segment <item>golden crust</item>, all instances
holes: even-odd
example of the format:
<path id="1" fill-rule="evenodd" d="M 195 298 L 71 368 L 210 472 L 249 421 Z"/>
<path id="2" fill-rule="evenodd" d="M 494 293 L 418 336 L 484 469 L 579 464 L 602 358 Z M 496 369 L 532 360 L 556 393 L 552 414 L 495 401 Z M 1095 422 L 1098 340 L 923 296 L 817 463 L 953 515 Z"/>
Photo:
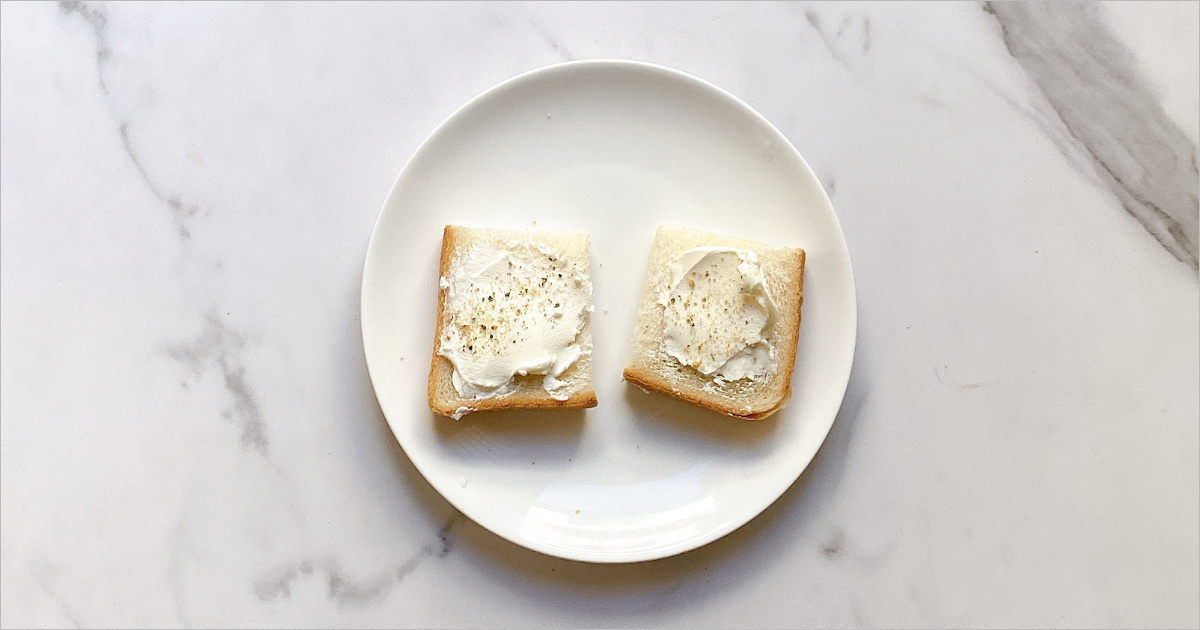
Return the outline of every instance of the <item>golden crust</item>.
<path id="1" fill-rule="evenodd" d="M 431 362 L 430 373 L 427 384 L 427 393 L 429 405 L 434 412 L 444 415 L 449 415 L 453 413 L 453 408 L 448 414 L 445 410 L 447 403 L 439 398 L 440 384 L 445 377 L 441 368 L 443 362 L 448 363 L 446 359 L 438 354 L 439 346 L 443 331 L 443 318 L 445 302 L 445 292 L 439 288 L 438 294 L 435 332 L 433 338 L 432 358 Z M 445 277 L 449 269 L 455 235 L 455 226 L 446 225 L 444 229 L 440 256 L 439 271 L 439 278 Z"/>

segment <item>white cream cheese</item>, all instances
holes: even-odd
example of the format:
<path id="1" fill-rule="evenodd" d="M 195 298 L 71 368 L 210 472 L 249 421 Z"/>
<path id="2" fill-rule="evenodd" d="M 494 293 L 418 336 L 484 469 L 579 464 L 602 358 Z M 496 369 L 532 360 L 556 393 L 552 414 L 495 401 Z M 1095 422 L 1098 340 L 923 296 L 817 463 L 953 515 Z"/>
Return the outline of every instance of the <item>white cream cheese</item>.
<path id="1" fill-rule="evenodd" d="M 775 348 L 764 336 L 776 314 L 776 307 L 770 296 L 755 251 L 722 247 L 698 247 L 680 254 L 668 263 L 666 283 L 660 288 L 659 303 L 663 308 L 664 339 L 666 352 L 681 363 L 711 377 L 716 384 L 771 375 L 776 371 Z"/>
<path id="2" fill-rule="evenodd" d="M 462 397 L 476 399 L 503 395 L 517 390 L 517 376 L 543 375 L 542 386 L 553 399 L 565 400 L 571 396 L 560 376 L 591 348 L 583 348 L 577 340 L 591 310 L 591 284 L 583 269 L 539 244 L 510 242 L 501 247 L 486 243 L 474 244 L 453 262 L 439 286 L 445 293 L 442 336 L 438 353 L 453 364 L 452 384 Z"/>

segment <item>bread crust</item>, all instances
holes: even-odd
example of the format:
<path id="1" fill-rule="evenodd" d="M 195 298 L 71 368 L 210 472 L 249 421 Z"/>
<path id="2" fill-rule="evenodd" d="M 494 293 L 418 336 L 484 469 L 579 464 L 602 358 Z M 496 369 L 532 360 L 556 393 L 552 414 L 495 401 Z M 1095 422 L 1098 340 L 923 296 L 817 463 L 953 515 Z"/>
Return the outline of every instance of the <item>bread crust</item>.
<path id="1" fill-rule="evenodd" d="M 453 365 L 447 358 L 438 354 L 444 325 L 445 292 L 439 288 L 438 295 L 436 321 L 427 391 L 428 403 L 432 411 L 443 416 L 453 416 L 462 408 L 472 412 L 511 409 L 578 409 L 596 407 L 598 401 L 593 387 L 573 394 L 565 400 L 556 400 L 546 393 L 538 381 L 518 381 L 519 389 L 506 395 L 480 399 L 467 399 L 458 397 L 451 384 Z M 444 227 L 439 267 L 439 278 L 447 276 L 455 252 L 473 229 L 459 226 L 448 225 Z M 456 394 L 452 397 L 442 397 L 439 392 L 448 390 Z"/>
<path id="2" fill-rule="evenodd" d="M 774 340 L 778 357 L 778 371 L 773 378 L 780 382 L 779 388 L 765 393 L 758 399 L 748 404 L 736 404 L 725 396 L 689 385 L 679 388 L 662 373 L 667 366 L 655 365 L 656 359 L 640 355 L 636 348 L 628 366 L 623 371 L 623 379 L 646 390 L 657 392 L 727 416 L 751 420 L 760 420 L 768 417 L 786 405 L 791 395 L 791 383 L 799 337 L 803 296 L 803 277 L 806 255 L 804 249 L 786 248 L 789 255 L 785 276 L 790 281 L 786 285 L 769 287 L 779 306 L 795 310 L 794 317 L 789 317 L 787 327 L 776 328 Z M 756 245 L 761 248 L 767 246 L 713 234 L 691 231 L 690 236 L 709 236 L 717 244 L 745 247 Z M 654 291 L 655 269 L 648 269 L 644 291 Z M 641 309 L 656 308 L 644 294 Z M 643 318 L 653 316 L 649 313 L 638 312 L 639 325 Z M 672 369 L 684 369 L 676 364 Z"/>

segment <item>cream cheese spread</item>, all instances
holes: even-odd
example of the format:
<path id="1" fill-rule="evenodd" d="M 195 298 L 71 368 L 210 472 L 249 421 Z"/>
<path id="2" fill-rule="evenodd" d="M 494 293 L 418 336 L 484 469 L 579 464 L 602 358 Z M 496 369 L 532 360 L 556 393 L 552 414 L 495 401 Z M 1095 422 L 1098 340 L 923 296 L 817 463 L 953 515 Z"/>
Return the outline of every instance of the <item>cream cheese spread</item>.
<path id="1" fill-rule="evenodd" d="M 584 270 L 541 244 L 509 242 L 502 247 L 487 243 L 474 244 L 452 262 L 440 285 L 444 295 L 442 336 L 438 353 L 453 364 L 452 384 L 461 397 L 475 399 L 504 395 L 517 390 L 516 376 L 542 375 L 542 387 L 555 400 L 569 399 L 568 383 L 558 378 L 583 355 L 591 350 L 580 345 L 579 335 L 591 311 L 591 284 Z"/>
<path id="2" fill-rule="evenodd" d="M 776 307 L 769 294 L 756 253 L 750 250 L 721 247 L 698 247 L 682 253 L 668 263 L 666 283 L 660 287 L 658 303 L 663 307 L 663 336 L 667 353 L 681 363 L 711 377 L 718 386 L 727 381 L 752 380 L 774 374 L 777 366 L 774 347 L 764 336 L 776 315 Z"/>

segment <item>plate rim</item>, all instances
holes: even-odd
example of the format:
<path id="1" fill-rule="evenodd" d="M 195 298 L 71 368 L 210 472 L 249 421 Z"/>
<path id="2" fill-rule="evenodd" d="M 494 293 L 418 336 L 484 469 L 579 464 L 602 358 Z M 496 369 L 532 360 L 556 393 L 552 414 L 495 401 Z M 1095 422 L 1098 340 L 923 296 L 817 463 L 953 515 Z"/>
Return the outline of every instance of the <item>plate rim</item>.
<path id="1" fill-rule="evenodd" d="M 703 547 L 727 535 L 759 517 L 797 482 L 823 447 L 844 403 L 857 349 L 858 331 L 857 291 L 852 262 L 840 219 L 824 187 L 807 161 L 791 141 L 768 119 L 740 98 L 715 84 L 690 73 L 652 62 L 620 58 L 593 58 L 555 63 L 524 71 L 501 81 L 482 91 L 456 108 L 434 127 L 416 147 L 396 175 L 375 218 L 364 257 L 359 296 L 359 331 L 372 392 L 393 438 L 422 477 L 439 495 L 460 513 L 491 533 L 518 546 L 553 557 L 593 564 L 623 564 L 653 561 L 678 555 Z M 836 231 L 847 276 L 850 319 L 849 359 L 840 378 L 836 379 L 838 403 L 833 418 L 825 427 L 816 448 L 799 467 L 794 477 L 758 509 L 743 520 L 734 519 L 694 539 L 646 552 L 618 552 L 602 555 L 580 550 L 569 550 L 549 545 L 539 546 L 535 542 L 507 535 L 478 520 L 440 488 L 408 451 L 393 425 L 380 397 L 379 384 L 367 345 L 366 317 L 368 269 L 379 244 L 379 232 L 386 210 L 391 206 L 403 179 L 413 165 L 446 128 L 478 103 L 501 91 L 541 75 L 547 75 L 587 66 L 647 71 L 690 82 L 717 96 L 750 116 L 776 137 L 807 172 L 816 184 Z"/>

